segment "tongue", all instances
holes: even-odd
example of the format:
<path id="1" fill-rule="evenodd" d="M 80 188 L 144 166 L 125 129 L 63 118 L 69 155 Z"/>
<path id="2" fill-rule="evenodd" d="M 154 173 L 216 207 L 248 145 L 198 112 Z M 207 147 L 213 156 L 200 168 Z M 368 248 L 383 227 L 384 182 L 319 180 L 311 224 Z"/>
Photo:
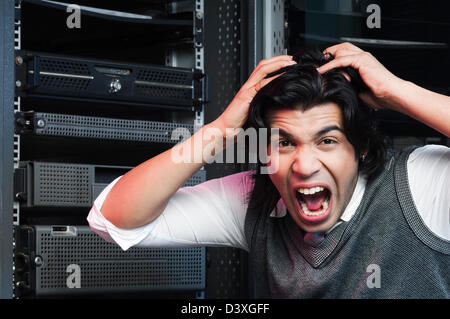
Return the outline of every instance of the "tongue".
<path id="1" fill-rule="evenodd" d="M 308 210 L 312 211 L 319 210 L 321 207 L 326 198 L 326 193 L 324 191 L 311 195 L 302 195 L 302 199 L 305 203 L 308 209 Z"/>

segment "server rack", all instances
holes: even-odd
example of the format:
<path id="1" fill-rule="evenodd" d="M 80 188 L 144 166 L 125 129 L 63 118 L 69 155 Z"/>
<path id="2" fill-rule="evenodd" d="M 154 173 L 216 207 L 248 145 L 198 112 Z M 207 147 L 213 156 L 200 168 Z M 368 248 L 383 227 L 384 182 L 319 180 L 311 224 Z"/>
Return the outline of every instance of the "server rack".
<path id="1" fill-rule="evenodd" d="M 207 98 L 207 80 L 203 64 L 203 1 L 176 1 L 161 5 L 160 1 L 151 1 L 146 5 L 158 9 L 141 15 L 129 14 L 115 7 L 98 10 L 78 1 L 84 13 L 83 18 L 91 26 L 107 27 L 126 26 L 119 37 L 133 36 L 134 25 L 139 23 L 153 26 L 161 32 L 181 31 L 163 47 L 164 42 L 148 62 L 141 58 L 119 57 L 73 33 L 63 30 L 64 36 L 52 28 L 54 17 L 66 15 L 67 4 L 57 2 L 17 1 L 2 2 L 2 31 L 6 36 L 1 39 L 11 40 L 2 53 L 2 61 L 6 67 L 14 65 L 14 73 L 1 78 L 6 89 L 0 96 L 10 98 L 3 102 L 3 114 L 15 117 L 12 122 L 6 118 L 1 123 L 14 123 L 14 152 L 9 153 L 12 159 L 14 179 L 2 178 L 13 182 L 13 206 L 2 210 L 2 250 L 10 258 L 2 258 L 2 297 L 32 297 L 69 295 L 122 294 L 145 293 L 149 296 L 184 296 L 204 297 L 205 284 L 205 247 L 171 250 L 137 249 L 127 252 L 105 242 L 90 230 L 83 219 L 95 199 L 107 184 L 130 169 L 135 165 L 191 135 L 203 125 L 204 103 Z M 66 261 L 84 268 L 81 289 L 69 289 L 64 281 Z M 133 160 L 122 157 L 118 162 L 95 154 L 94 149 L 102 145 L 129 153 Z M 206 181 L 206 173 L 203 168 L 184 185 L 190 186 Z M 44 23 L 36 24 L 35 15 L 43 17 L 48 13 L 49 20 L 46 32 L 39 34 Z M 105 43 L 111 40 L 106 34 L 99 34 L 99 42 Z M 11 85 L 15 86 L 15 95 L 11 104 Z M 75 49 L 71 42 L 84 46 Z M 9 135 L 11 127 L 2 127 Z M 55 278 L 61 279 L 58 284 L 51 282 Z M 102 250 L 108 255 L 100 258 Z M 37 33 L 42 37 L 35 42 Z M 67 260 L 67 256 L 79 256 Z M 2 189 L 3 196 L 9 192 Z M 145 22 L 137 21 L 142 16 Z"/>

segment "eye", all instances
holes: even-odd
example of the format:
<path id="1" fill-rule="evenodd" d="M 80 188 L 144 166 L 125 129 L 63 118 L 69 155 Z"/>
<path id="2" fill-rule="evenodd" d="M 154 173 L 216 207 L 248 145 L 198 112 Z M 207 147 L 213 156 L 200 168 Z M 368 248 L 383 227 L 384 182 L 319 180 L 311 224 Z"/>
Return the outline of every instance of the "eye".
<path id="1" fill-rule="evenodd" d="M 338 142 L 334 140 L 335 139 L 327 138 L 325 138 L 320 142 L 326 145 L 336 144 Z"/>
<path id="2" fill-rule="evenodd" d="M 280 140 L 279 142 L 279 146 L 283 147 L 287 147 L 292 145 L 292 143 L 290 141 L 286 140 Z"/>

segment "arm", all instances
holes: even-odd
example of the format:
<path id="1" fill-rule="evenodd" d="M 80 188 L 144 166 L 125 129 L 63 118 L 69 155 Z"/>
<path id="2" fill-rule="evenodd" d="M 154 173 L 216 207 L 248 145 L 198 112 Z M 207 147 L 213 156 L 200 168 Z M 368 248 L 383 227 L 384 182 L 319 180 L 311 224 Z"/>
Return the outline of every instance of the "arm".
<path id="1" fill-rule="evenodd" d="M 450 97 L 430 91 L 418 86 L 411 82 L 403 80 L 397 77 L 389 71 L 372 55 L 349 43 L 343 43 L 328 48 L 324 51 L 334 55 L 335 59 L 318 68 L 319 73 L 324 73 L 334 68 L 337 68 L 350 66 L 357 70 L 363 80 L 370 89 L 370 92 L 363 93 L 360 97 L 369 105 L 375 108 L 388 108 L 405 114 L 427 125 L 449 137 L 450 137 Z"/>
<path id="2" fill-rule="evenodd" d="M 138 247 L 154 247 L 152 248 L 215 246 L 248 249 L 244 231 L 244 225 L 247 208 L 247 197 L 254 184 L 251 176 L 253 171 L 246 171 L 207 181 L 197 185 L 178 189 L 169 200 L 166 207 L 161 215 L 153 221 L 141 227 L 130 229 L 117 228 L 102 215 L 100 208 L 111 189 L 123 176 L 119 177 L 109 184 L 95 200 L 87 219 L 92 230 L 108 242 L 117 243 L 124 251 L 133 246 Z"/>
<path id="3" fill-rule="evenodd" d="M 181 146 L 186 150 L 190 150 L 192 155 L 188 161 L 178 163 L 172 159 L 172 148 L 157 156 L 146 161 L 128 172 L 120 178 L 108 194 L 101 208 L 101 211 L 104 217 L 117 227 L 127 229 L 136 228 L 146 224 L 157 218 L 163 211 L 166 206 L 169 199 L 175 192 L 179 188 L 211 157 L 211 154 L 202 154 L 206 146 L 211 143 L 216 144 L 215 138 L 204 138 L 204 133 L 210 126 L 203 127 L 190 138 L 184 141 Z M 201 139 L 201 143 L 194 143 L 195 139 Z M 201 160 L 196 162 L 194 159 L 200 156 Z"/>
<path id="4" fill-rule="evenodd" d="M 392 107 L 393 109 L 403 113 L 429 126 L 450 138 L 450 97 L 430 91 L 418 86 L 412 82 L 402 81 L 397 90 L 391 93 Z"/>
<path id="5" fill-rule="evenodd" d="M 205 126 L 188 139 L 171 149 L 141 164 L 124 175 L 114 186 L 108 194 L 101 208 L 102 215 L 118 228 L 129 229 L 141 227 L 155 220 L 164 210 L 173 194 L 198 170 L 215 155 L 211 150 L 217 149 L 224 145 L 223 140 L 232 141 L 235 136 L 226 136 L 229 132 L 242 127 L 247 118 L 249 105 L 259 88 L 265 85 L 275 77 L 264 79 L 267 75 L 289 65 L 295 64 L 291 56 L 279 56 L 261 61 L 248 80 L 242 87 L 228 107 L 218 119 Z M 176 161 L 174 157 L 180 149 L 193 156 L 187 156 L 188 160 Z M 201 143 L 194 143 L 197 138 Z"/>

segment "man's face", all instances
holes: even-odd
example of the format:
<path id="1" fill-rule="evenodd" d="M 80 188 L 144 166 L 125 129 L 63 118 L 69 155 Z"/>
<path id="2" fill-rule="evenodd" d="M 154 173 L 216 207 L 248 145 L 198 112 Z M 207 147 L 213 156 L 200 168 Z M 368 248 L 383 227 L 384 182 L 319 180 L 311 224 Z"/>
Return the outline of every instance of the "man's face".
<path id="1" fill-rule="evenodd" d="M 341 110 L 335 103 L 327 103 L 313 107 L 305 112 L 286 109 L 273 111 L 268 115 L 270 127 L 279 129 L 280 134 L 272 137 L 272 143 L 277 143 L 276 150 L 277 156 L 271 158 L 272 164 L 277 161 L 278 168 L 275 173 L 270 174 L 270 178 L 280 193 L 293 220 L 306 232 L 323 232 L 329 230 L 338 220 L 350 200 L 357 182 L 358 170 L 358 161 L 355 157 L 355 151 L 353 147 L 344 135 Z"/>

